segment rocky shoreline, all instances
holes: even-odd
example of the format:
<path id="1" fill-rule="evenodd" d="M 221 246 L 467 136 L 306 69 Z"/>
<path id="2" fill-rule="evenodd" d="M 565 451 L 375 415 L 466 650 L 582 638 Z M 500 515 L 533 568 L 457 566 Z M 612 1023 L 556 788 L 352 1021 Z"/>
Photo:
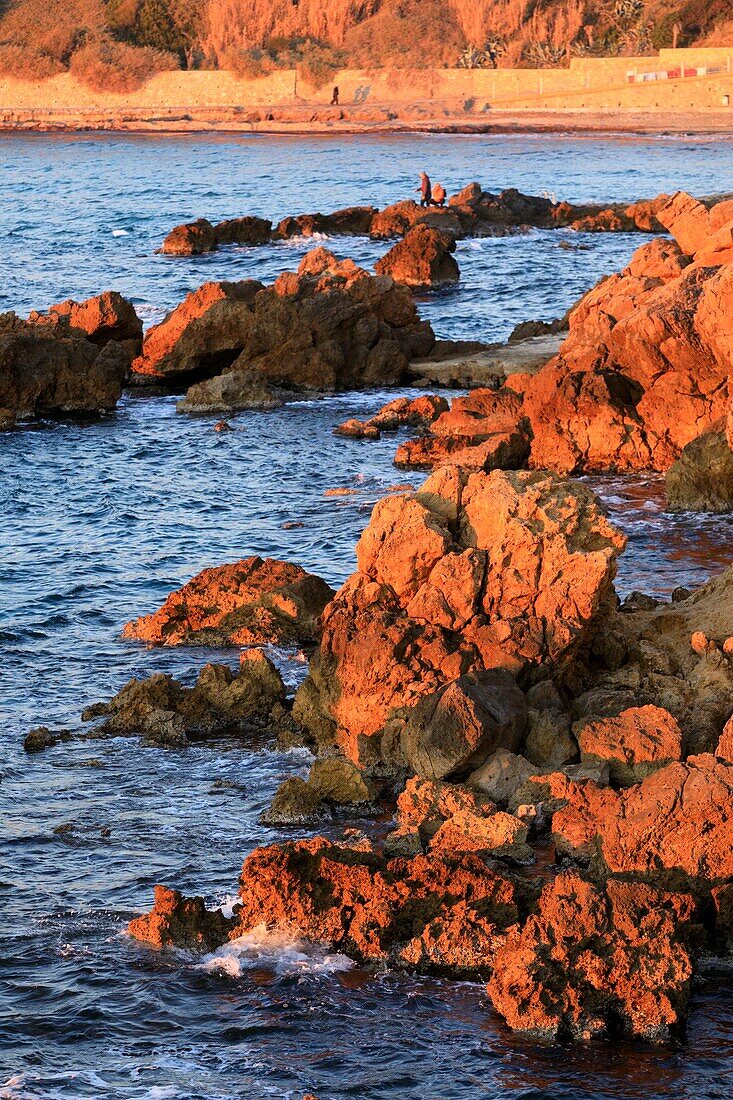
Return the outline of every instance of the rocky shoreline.
<path id="1" fill-rule="evenodd" d="M 665 471 L 673 508 L 733 509 L 729 377 L 733 363 L 733 200 L 701 202 L 679 193 L 625 208 L 555 212 L 560 203 L 533 207 L 537 219 L 584 229 L 655 231 L 625 269 L 590 290 L 550 335 L 563 339 L 558 353 L 533 372 L 508 372 L 450 403 L 439 394 L 398 399 L 365 421 L 347 421 L 336 432 L 365 441 L 407 427 L 422 433 L 397 447 L 396 465 L 431 471 L 417 491 L 392 493 L 377 504 L 357 546 L 357 569 L 338 591 L 291 563 L 253 558 L 203 571 L 152 613 L 127 625 L 126 638 L 154 645 L 210 645 L 242 651 L 239 671 L 209 663 L 189 688 L 157 672 L 85 712 L 93 736 L 132 735 L 171 749 L 221 735 L 306 746 L 314 756 L 309 778 L 286 778 L 264 817 L 270 824 L 328 829 L 327 835 L 259 847 L 245 859 L 232 917 L 160 885 L 151 912 L 130 922 L 130 935 L 155 946 L 209 953 L 263 924 L 325 943 L 361 963 L 485 980 L 490 1001 L 513 1030 L 552 1040 L 628 1037 L 663 1043 L 683 1029 L 693 978 L 703 960 L 731 958 L 733 933 L 733 569 L 665 603 L 639 593 L 620 604 L 612 584 L 625 542 L 590 489 L 570 477 L 591 472 Z M 319 247 L 269 288 L 255 282 L 205 284 L 145 335 L 129 304 L 112 295 L 1 323 L 0 404 L 5 422 L 50 413 L 112 410 L 126 380 L 163 382 L 188 390 L 181 412 L 273 407 L 293 394 L 401 385 L 420 362 L 450 358 L 418 311 L 410 287 L 450 283 L 455 237 L 516 213 L 475 184 L 443 213 L 460 231 L 392 211 L 361 218 L 361 232 L 373 232 L 376 218 L 400 239 L 373 275 Z M 262 645 L 305 646 L 309 673 L 292 699 Z M 39 730 L 25 744 L 33 752 L 70 732 Z"/>

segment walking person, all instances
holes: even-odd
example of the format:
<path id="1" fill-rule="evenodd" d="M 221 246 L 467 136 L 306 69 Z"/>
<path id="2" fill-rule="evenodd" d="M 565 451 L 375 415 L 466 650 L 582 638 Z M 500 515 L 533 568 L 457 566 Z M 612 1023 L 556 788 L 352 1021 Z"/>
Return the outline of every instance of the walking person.
<path id="1" fill-rule="evenodd" d="M 332 106 L 339 105 L 339 96 L 340 94 L 338 86 L 334 86 L 333 90 L 332 97 L 330 104 Z"/>
<path id="2" fill-rule="evenodd" d="M 420 187 L 417 189 L 421 195 L 420 206 L 423 207 L 427 207 L 431 205 L 432 199 L 432 189 L 431 182 L 426 172 L 422 171 L 420 174 Z"/>

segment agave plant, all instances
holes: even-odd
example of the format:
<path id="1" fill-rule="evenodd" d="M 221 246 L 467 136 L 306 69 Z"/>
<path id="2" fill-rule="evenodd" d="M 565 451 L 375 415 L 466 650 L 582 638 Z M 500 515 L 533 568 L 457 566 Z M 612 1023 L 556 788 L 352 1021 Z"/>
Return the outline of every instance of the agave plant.
<path id="1" fill-rule="evenodd" d="M 490 59 L 488 53 L 475 47 L 469 46 L 463 52 L 456 63 L 458 68 L 470 69 L 485 68 L 490 64 Z"/>
<path id="2" fill-rule="evenodd" d="M 617 23 L 624 26 L 628 26 L 641 19 L 644 9 L 644 5 L 643 0 L 616 0 L 614 7 L 614 16 Z"/>
<path id="3" fill-rule="evenodd" d="M 622 34 L 621 43 L 623 52 L 634 55 L 639 55 L 652 50 L 652 38 L 654 29 L 652 23 L 640 23 L 635 26 L 628 29 Z"/>
<path id="4" fill-rule="evenodd" d="M 536 68 L 557 67 L 561 64 L 565 56 L 565 51 L 563 47 L 556 46 L 550 42 L 545 41 L 541 42 L 533 42 L 528 45 L 524 52 L 525 59 L 531 66 Z"/>

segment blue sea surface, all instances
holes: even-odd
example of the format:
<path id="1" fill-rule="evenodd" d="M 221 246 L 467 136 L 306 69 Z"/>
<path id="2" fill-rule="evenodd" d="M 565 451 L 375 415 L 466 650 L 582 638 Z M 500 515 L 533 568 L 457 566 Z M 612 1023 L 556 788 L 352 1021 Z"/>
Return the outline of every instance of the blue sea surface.
<path id="1" fill-rule="evenodd" d="M 142 746 L 137 739 L 73 741 L 31 757 L 22 752 L 22 736 L 36 724 L 78 729 L 81 708 L 118 690 L 132 676 L 163 669 L 190 681 L 208 658 L 236 663 L 237 653 L 195 649 L 151 650 L 119 638 L 126 620 L 151 610 L 199 569 L 256 553 L 296 561 L 337 585 L 355 568 L 354 546 L 376 500 L 392 486 L 423 480 L 393 468 L 394 435 L 370 443 L 333 438 L 332 427 L 349 416 L 370 414 L 395 393 L 353 393 L 232 417 L 233 433 L 215 433 L 210 419 L 177 416 L 174 397 L 127 392 L 114 416 L 90 422 L 53 421 L 0 435 L 0 1096 L 4 1100 L 109 1097 L 118 1100 L 298 1100 L 309 1090 L 323 1100 L 620 1100 L 724 1100 L 733 1092 L 733 982 L 718 974 L 696 986 L 687 1037 L 671 1050 L 631 1044 L 558 1047 L 514 1037 L 491 1008 L 482 985 L 361 970 L 334 953 L 286 938 L 255 936 L 213 961 L 151 951 L 122 934 L 130 917 L 149 908 L 156 881 L 204 895 L 209 904 L 232 904 L 243 856 L 283 835 L 257 821 L 282 778 L 308 769 L 307 753 L 278 753 L 266 742 L 219 741 L 176 752 Z M 154 253 L 172 225 L 202 215 L 214 220 L 251 213 L 271 217 L 409 197 L 423 166 L 451 191 L 476 178 L 492 191 L 508 186 L 576 201 L 631 200 L 682 187 L 700 194 L 733 190 L 733 143 L 721 138 L 406 135 L 350 138 L 81 136 L 0 137 L 0 307 L 21 312 L 114 288 L 130 296 L 149 325 L 207 279 L 256 277 L 266 281 L 295 266 L 312 239 L 175 260 Z M 420 298 L 420 309 L 442 337 L 504 339 L 519 320 L 558 317 L 601 276 L 625 264 L 643 236 L 533 231 L 525 236 L 459 242 L 460 286 Z M 591 479 L 629 538 L 616 587 L 667 595 L 676 585 L 695 585 L 733 561 L 732 519 L 666 515 L 659 477 Z M 387 245 L 346 238 L 329 245 L 370 267 Z M 291 653 L 274 653 L 294 686 L 305 666 Z M 332 487 L 356 490 L 346 497 L 325 496 Z"/>

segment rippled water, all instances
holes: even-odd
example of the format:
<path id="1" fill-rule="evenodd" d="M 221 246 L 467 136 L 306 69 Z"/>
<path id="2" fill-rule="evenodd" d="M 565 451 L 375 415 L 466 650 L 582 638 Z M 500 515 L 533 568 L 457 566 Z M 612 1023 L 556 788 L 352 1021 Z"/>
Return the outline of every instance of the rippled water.
<path id="1" fill-rule="evenodd" d="M 733 1012 L 726 982 L 700 983 L 685 1044 L 669 1052 L 630 1045 L 569 1050 L 517 1040 L 499 1022 L 479 985 L 366 973 L 306 944 L 252 939 L 212 961 L 151 952 L 120 935 L 129 917 L 148 907 L 157 880 L 203 893 L 211 904 L 230 902 L 244 854 L 279 835 L 256 821 L 283 775 L 308 767 L 305 753 L 276 754 L 267 743 L 221 742 L 175 752 L 143 747 L 135 739 L 72 742 L 29 758 L 19 748 L 24 731 L 40 722 L 77 727 L 81 707 L 116 690 L 129 676 L 163 668 L 189 680 L 212 654 L 200 650 L 150 651 L 119 639 L 120 627 L 204 566 L 256 552 L 298 561 L 337 584 L 354 568 L 353 546 L 375 500 L 392 486 L 422 480 L 393 469 L 394 437 L 372 443 L 333 439 L 330 428 L 344 418 L 375 410 L 387 394 L 354 394 L 234 418 L 236 433 L 217 435 L 208 420 L 177 417 L 172 398 L 127 394 L 116 416 L 97 423 L 50 423 L 0 436 L 0 635 L 3 659 L 0 686 L 0 1098 L 298 1098 L 310 1088 L 323 1100 L 495 1098 L 728 1098 L 733 1067 Z M 202 212 L 215 219 L 251 211 L 270 215 L 401 197 L 423 163 L 452 188 L 476 176 L 487 186 L 553 191 L 570 199 L 631 198 L 680 185 L 701 192 L 733 188 L 731 146 L 722 141 L 421 137 L 332 140 L 287 139 L 3 138 L 0 274 L 2 306 L 22 311 L 111 286 L 129 294 L 152 320 L 206 278 L 272 277 L 308 246 L 232 250 L 199 260 L 168 260 L 151 253 L 171 224 Z M 630 255 L 640 238 L 539 234 L 460 245 L 462 287 L 420 305 L 444 335 L 499 337 L 526 316 L 555 316 L 589 285 Z M 732 560 L 731 520 L 666 516 L 659 478 L 593 480 L 630 538 L 617 587 L 667 593 L 676 585 L 697 583 Z M 385 247 L 343 240 L 340 251 L 370 263 Z M 291 684 L 303 674 L 303 662 L 278 654 Z M 326 488 L 354 488 L 350 496 L 324 497 Z"/>

